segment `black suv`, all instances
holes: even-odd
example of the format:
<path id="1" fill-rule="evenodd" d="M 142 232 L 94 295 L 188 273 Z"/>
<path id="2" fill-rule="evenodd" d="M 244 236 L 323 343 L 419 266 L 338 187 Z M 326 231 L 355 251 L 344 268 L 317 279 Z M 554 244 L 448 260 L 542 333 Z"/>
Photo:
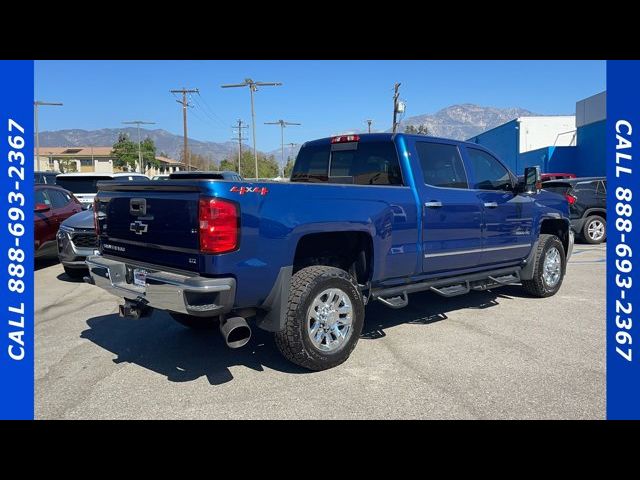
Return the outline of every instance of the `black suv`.
<path id="1" fill-rule="evenodd" d="M 544 189 L 564 195 L 569 203 L 572 229 L 586 242 L 592 244 L 598 244 L 606 241 L 606 177 L 590 177 L 548 181 L 542 184 Z"/>

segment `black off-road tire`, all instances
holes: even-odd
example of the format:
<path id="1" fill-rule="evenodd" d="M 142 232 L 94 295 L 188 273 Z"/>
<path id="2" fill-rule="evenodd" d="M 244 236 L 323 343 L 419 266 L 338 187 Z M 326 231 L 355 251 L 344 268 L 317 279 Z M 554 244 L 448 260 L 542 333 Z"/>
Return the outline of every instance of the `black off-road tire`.
<path id="1" fill-rule="evenodd" d="M 606 239 L 606 220 L 598 215 L 592 215 L 587 218 L 584 223 L 581 236 L 584 241 L 589 244 L 599 244 L 603 243 Z M 597 240 L 592 239 L 589 235 L 588 232 L 589 225 L 597 220 L 602 223 L 604 227 L 604 233 L 603 237 Z"/>
<path id="2" fill-rule="evenodd" d="M 215 328 L 219 325 L 218 317 L 198 317 L 186 314 L 174 312 L 168 312 L 173 319 L 177 322 L 186 327 L 196 330 L 207 330 Z"/>
<path id="3" fill-rule="evenodd" d="M 84 268 L 73 268 L 65 266 L 63 266 L 66 275 L 73 279 L 79 280 L 88 275 L 88 269 Z"/>
<path id="4" fill-rule="evenodd" d="M 566 270 L 566 256 L 562 242 L 557 236 L 548 234 L 540 234 L 536 252 L 533 260 L 534 264 L 534 271 L 532 280 L 523 280 L 522 285 L 526 291 L 532 295 L 543 298 L 552 296 L 558 292 L 562 284 Z M 543 267 L 547 252 L 554 246 L 558 249 L 561 259 L 561 273 L 559 281 L 555 286 L 551 287 L 546 284 L 543 275 Z"/>
<path id="5" fill-rule="evenodd" d="M 332 368 L 346 361 L 355 347 L 361 334 L 364 321 L 364 301 L 355 281 L 349 273 L 338 268 L 326 266 L 311 266 L 298 271 L 292 278 L 284 330 L 275 333 L 275 342 L 282 355 L 292 362 L 307 369 L 317 371 Z M 339 288 L 348 295 L 352 306 L 352 333 L 341 349 L 335 352 L 323 352 L 314 346 L 307 332 L 307 312 L 312 301 L 324 290 L 332 287 Z"/>

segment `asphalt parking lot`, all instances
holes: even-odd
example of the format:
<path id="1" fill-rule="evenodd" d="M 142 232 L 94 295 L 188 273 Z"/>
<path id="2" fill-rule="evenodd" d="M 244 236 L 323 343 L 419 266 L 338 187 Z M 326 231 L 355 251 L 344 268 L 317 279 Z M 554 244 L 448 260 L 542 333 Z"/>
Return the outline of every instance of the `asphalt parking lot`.
<path id="1" fill-rule="evenodd" d="M 518 285 L 448 299 L 429 293 L 412 294 L 408 308 L 393 311 L 377 303 L 368 306 L 365 331 L 349 361 L 339 367 L 323 372 L 309 372 L 292 365 L 280 356 L 269 333 L 256 329 L 250 344 L 239 351 L 227 349 L 217 331 L 193 332 L 174 322 L 166 313 L 155 312 L 151 318 L 139 320 L 122 319 L 117 316 L 118 299 L 97 288 L 68 278 L 58 263 L 37 264 L 35 276 L 36 300 L 35 361 L 36 418 L 46 419 L 486 419 L 603 419 L 605 415 L 605 247 L 577 244 L 561 291 L 548 300 L 529 297 Z"/>

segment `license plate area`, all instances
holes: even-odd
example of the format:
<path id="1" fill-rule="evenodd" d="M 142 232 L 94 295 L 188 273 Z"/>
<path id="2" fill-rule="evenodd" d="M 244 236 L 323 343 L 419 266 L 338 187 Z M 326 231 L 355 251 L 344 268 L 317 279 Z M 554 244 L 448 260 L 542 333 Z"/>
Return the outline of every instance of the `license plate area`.
<path id="1" fill-rule="evenodd" d="M 144 287 L 146 286 L 146 277 L 148 272 L 146 270 L 138 268 L 134 268 L 133 273 L 133 283 L 136 285 Z"/>

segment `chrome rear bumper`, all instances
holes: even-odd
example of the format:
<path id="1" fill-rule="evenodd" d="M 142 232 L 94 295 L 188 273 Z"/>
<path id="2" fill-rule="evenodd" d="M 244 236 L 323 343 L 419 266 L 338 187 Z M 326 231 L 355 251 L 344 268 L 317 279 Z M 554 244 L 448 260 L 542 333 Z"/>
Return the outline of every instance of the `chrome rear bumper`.
<path id="1" fill-rule="evenodd" d="M 228 312 L 232 309 L 235 297 L 236 282 L 234 278 L 207 278 L 196 275 L 191 276 L 161 271 L 154 271 L 146 269 L 146 285 L 142 286 L 134 284 L 131 278 L 133 268 L 140 268 L 135 265 L 109 259 L 97 255 L 87 257 L 86 263 L 92 283 L 97 286 L 118 297 L 140 302 L 149 307 L 197 316 L 207 317 L 220 315 Z"/>

